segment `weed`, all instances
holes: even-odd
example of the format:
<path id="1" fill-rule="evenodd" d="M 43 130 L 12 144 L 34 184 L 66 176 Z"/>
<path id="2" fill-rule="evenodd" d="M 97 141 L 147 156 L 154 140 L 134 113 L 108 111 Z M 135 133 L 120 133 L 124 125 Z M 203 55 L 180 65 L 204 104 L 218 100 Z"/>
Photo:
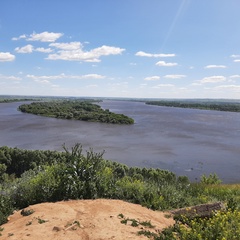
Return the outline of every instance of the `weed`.
<path id="1" fill-rule="evenodd" d="M 141 224 L 140 225 L 150 228 L 155 228 L 155 226 L 151 224 L 151 221 L 144 221 L 139 223 Z"/>
<path id="2" fill-rule="evenodd" d="M 0 228 L 0 236 L 2 236 L 1 232 L 5 229 L 1 227 Z"/>
<path id="3" fill-rule="evenodd" d="M 128 219 L 125 219 L 121 220 L 121 223 L 123 224 L 127 224 Z"/>
<path id="4" fill-rule="evenodd" d="M 133 219 L 129 220 L 132 221 L 131 226 L 136 227 L 140 224 L 139 223 L 137 220 Z"/>
<path id="5" fill-rule="evenodd" d="M 118 217 L 123 218 L 124 218 L 124 216 L 121 212 L 118 216 Z"/>
<path id="6" fill-rule="evenodd" d="M 152 232 L 148 230 L 140 230 L 142 231 L 138 231 L 138 235 L 143 235 L 149 238 L 153 237 L 156 238 L 158 237 L 157 234 Z"/>
<path id="7" fill-rule="evenodd" d="M 48 220 L 40 219 L 42 218 L 37 218 L 39 224 L 42 224 L 48 222 Z"/>

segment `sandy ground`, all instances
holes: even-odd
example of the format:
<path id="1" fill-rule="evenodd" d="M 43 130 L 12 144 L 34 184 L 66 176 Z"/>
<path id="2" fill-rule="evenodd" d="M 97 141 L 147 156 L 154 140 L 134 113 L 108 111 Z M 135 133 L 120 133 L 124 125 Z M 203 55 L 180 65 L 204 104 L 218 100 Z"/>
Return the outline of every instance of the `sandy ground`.
<path id="1" fill-rule="evenodd" d="M 174 222 L 172 218 L 165 217 L 166 213 L 151 210 L 136 204 L 133 204 L 118 200 L 96 199 L 98 200 L 77 200 L 65 201 L 54 203 L 43 203 L 30 206 L 24 210 L 33 210 L 33 213 L 27 216 L 21 216 L 21 210 L 16 212 L 9 217 L 9 222 L 0 227 L 4 228 L 1 234 L 0 239 L 17 240 L 74 240 L 78 239 L 85 240 L 98 240 L 113 239 L 117 240 L 136 239 L 149 239 L 145 236 L 136 234 L 141 230 L 148 230 L 152 232 L 160 231 L 164 228 L 173 224 Z M 136 227 L 131 226 L 131 220 L 124 224 L 120 221 L 128 218 L 137 220 L 138 222 L 151 221 L 151 224 L 155 226 L 154 228 L 145 227 L 140 224 Z M 123 219 L 118 215 L 123 214 Z"/>

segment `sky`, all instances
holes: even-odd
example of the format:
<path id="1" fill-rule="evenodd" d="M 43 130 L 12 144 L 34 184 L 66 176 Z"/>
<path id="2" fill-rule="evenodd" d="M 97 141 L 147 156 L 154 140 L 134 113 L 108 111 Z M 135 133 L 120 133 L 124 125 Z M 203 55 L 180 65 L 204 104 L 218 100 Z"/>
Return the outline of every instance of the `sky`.
<path id="1" fill-rule="evenodd" d="M 0 0 L 0 95 L 22 95 L 94 97 L 153 98 L 207 98 L 240 99 L 240 0 L 84 0 Z"/>

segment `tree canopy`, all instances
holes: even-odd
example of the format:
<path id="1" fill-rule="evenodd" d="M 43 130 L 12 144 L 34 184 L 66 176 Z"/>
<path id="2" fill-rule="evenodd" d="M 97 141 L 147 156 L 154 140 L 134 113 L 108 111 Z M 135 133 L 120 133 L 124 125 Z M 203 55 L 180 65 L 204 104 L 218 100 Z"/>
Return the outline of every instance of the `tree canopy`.
<path id="1" fill-rule="evenodd" d="M 62 101 L 40 102 L 34 102 L 30 104 L 24 104 L 19 106 L 19 110 L 25 113 L 30 113 L 39 115 L 58 118 L 65 119 L 72 119 L 86 121 L 97 122 L 117 124 L 133 124 L 134 120 L 131 118 L 122 114 L 118 114 L 111 112 L 107 109 L 106 110 L 102 109 L 99 105 L 89 102 L 91 101 L 68 100 Z"/>

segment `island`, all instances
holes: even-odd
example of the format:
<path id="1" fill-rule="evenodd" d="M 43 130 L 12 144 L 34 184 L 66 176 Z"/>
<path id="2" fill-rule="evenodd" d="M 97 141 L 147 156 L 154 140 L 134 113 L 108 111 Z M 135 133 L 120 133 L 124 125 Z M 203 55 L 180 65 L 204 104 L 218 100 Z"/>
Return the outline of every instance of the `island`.
<path id="1" fill-rule="evenodd" d="M 123 114 L 117 114 L 109 111 L 109 109 L 103 109 L 98 105 L 89 101 L 75 100 L 64 100 L 62 101 L 37 102 L 33 102 L 30 104 L 24 104 L 19 106 L 19 111 L 26 113 L 30 113 L 38 115 L 57 118 L 64 119 L 70 119 L 86 121 L 95 122 L 107 123 L 116 124 L 133 124 L 135 120 Z"/>
<path id="2" fill-rule="evenodd" d="M 185 100 L 187 101 L 181 100 L 177 101 L 167 100 L 162 100 L 160 101 L 147 101 L 146 104 L 153 105 L 170 107 L 187 108 L 197 109 L 210 110 L 222 111 L 235 112 L 240 112 L 240 103 L 238 102 L 218 101 L 205 101 L 195 100 L 197 101 L 189 100 Z"/>

